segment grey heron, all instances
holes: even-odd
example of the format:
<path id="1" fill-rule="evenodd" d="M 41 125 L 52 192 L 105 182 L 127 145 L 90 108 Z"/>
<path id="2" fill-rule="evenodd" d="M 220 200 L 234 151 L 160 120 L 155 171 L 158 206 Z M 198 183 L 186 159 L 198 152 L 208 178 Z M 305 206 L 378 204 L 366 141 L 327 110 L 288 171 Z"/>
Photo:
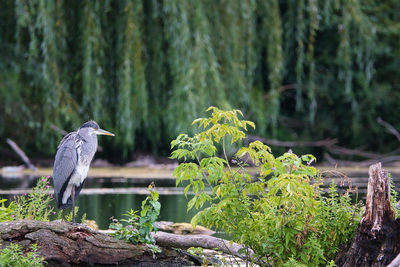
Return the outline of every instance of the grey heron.
<path id="1" fill-rule="evenodd" d="M 77 131 L 65 135 L 58 146 L 53 169 L 53 176 L 55 199 L 57 204 L 57 208 L 64 209 L 72 205 L 72 223 L 75 224 L 75 201 L 79 195 L 89 170 L 90 164 L 97 149 L 98 142 L 97 135 L 106 135 L 113 136 L 115 135 L 100 128 L 98 124 L 94 121 L 88 121 L 81 126 Z"/>

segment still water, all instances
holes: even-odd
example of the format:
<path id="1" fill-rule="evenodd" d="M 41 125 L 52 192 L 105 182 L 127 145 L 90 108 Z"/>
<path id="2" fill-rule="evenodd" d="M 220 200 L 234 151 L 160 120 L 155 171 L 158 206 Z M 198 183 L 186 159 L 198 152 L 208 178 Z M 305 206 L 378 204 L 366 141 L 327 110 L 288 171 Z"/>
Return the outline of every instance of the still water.
<path id="1" fill-rule="evenodd" d="M 97 173 L 94 177 L 88 177 L 83 188 L 76 204 L 79 206 L 78 219 L 85 213 L 88 220 L 95 220 L 101 229 L 107 229 L 110 223 L 112 217 L 119 219 L 124 219 L 123 214 L 127 213 L 130 209 L 136 210 L 140 210 L 142 201 L 146 198 L 148 192 L 147 187 L 151 182 L 155 182 L 156 188 L 160 195 L 161 211 L 158 221 L 189 222 L 195 214 L 197 210 L 186 211 L 187 203 L 192 196 L 188 194 L 188 200 L 183 194 L 183 187 L 175 187 L 175 180 L 171 177 L 161 177 L 156 175 L 151 178 L 151 172 L 145 172 L 150 175 L 143 174 L 132 177 L 113 177 L 109 175 L 103 177 Z M 14 196 L 19 194 L 28 193 L 35 184 L 39 177 L 34 175 L 26 175 L 18 177 L 0 175 L 0 197 L 12 200 Z M 368 179 L 368 168 L 355 169 L 342 171 L 351 179 L 343 179 L 343 176 L 336 176 L 334 172 L 327 171 L 325 184 L 328 185 L 332 179 L 339 185 L 343 182 L 343 188 L 347 187 L 350 181 L 353 187 L 357 187 L 358 191 L 357 200 L 365 198 Z M 393 170 L 390 170 L 394 184 L 397 190 L 400 191 L 400 172 L 397 168 Z"/>
<path id="2" fill-rule="evenodd" d="M 161 204 L 161 211 L 158 221 L 189 222 L 196 212 L 195 210 L 187 212 L 186 209 L 188 200 L 193 196 L 188 195 L 188 199 L 184 196 L 182 187 L 175 188 L 175 182 L 172 178 L 168 179 L 148 178 L 115 178 L 111 177 L 101 178 L 88 177 L 76 203 L 76 205 L 80 207 L 76 218 L 80 218 L 85 212 L 87 219 L 96 221 L 100 229 L 108 229 L 112 217 L 119 219 L 123 219 L 125 214 L 131 209 L 140 211 L 142 201 L 147 197 L 148 193 L 147 186 L 153 181 L 159 194 L 159 201 Z M 34 175 L 29 176 L 15 177 L 9 176 L 5 177 L 0 175 L 0 198 L 6 198 L 11 200 L 17 195 L 27 193 L 34 187 L 38 178 Z M 65 210 L 70 211 L 71 209 Z"/>

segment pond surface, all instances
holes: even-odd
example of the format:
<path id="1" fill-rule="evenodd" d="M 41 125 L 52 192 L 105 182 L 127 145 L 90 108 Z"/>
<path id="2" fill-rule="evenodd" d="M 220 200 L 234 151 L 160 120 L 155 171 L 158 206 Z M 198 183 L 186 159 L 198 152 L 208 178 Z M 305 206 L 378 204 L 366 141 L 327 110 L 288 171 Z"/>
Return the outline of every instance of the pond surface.
<path id="1" fill-rule="evenodd" d="M 101 229 L 108 229 L 111 217 L 119 219 L 124 218 L 123 214 L 127 213 L 131 209 L 136 210 L 140 210 L 142 201 L 147 197 L 148 193 L 147 186 L 153 181 L 160 196 L 161 210 L 159 220 L 179 222 L 189 222 L 194 215 L 195 211 L 186 212 L 188 199 L 183 195 L 183 188 L 176 188 L 174 179 L 145 178 L 143 177 L 136 178 L 110 177 L 98 178 L 90 177 L 86 179 L 84 187 L 81 192 L 76 204 L 79 208 L 78 217 L 79 219 L 85 212 L 87 219 L 95 220 Z M 42 176 L 33 175 L 18 177 L 13 177 L 12 175 L 0 176 L 0 197 L 6 198 L 12 200 L 14 196 L 30 192 L 31 188 L 35 186 L 37 179 Z M 67 209 L 68 212 L 72 209 Z"/>
<path id="2" fill-rule="evenodd" d="M 183 187 L 175 187 L 175 181 L 170 170 L 161 171 L 150 169 L 131 169 L 118 170 L 95 168 L 89 171 L 89 175 L 82 190 L 77 202 L 77 206 L 79 206 L 78 219 L 86 212 L 87 219 L 95 220 L 101 229 L 108 229 L 111 216 L 120 219 L 124 218 L 123 214 L 127 213 L 131 209 L 136 210 L 140 210 L 142 201 L 145 199 L 148 193 L 147 187 L 151 182 L 155 183 L 157 191 L 160 195 L 161 211 L 158 221 L 189 222 L 196 212 L 196 210 L 186 211 L 187 203 L 192 196 L 188 195 L 188 200 L 183 194 Z M 38 172 L 34 174 L 25 174 L 18 177 L 14 174 L 0 175 L 0 197 L 11 199 L 16 195 L 28 193 L 35 184 L 37 179 L 42 176 L 51 175 L 51 170 L 47 169 Z M 323 169 L 326 176 L 331 178 L 325 180 L 325 184 L 329 184 L 333 178 L 339 186 L 343 181 L 345 188 L 348 184 L 348 180 L 343 178 L 343 174 L 351 178 L 352 187 L 358 187 L 358 199 L 364 199 L 368 180 L 368 168 L 336 169 Z M 397 169 L 390 170 L 396 188 L 400 190 L 400 171 Z"/>

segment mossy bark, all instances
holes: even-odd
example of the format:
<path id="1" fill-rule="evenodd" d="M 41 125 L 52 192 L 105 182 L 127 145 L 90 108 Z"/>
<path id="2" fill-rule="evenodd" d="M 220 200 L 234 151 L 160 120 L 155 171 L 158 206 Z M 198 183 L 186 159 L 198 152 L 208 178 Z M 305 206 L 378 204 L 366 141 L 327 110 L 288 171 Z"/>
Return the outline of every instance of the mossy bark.
<path id="1" fill-rule="evenodd" d="M 0 249 L 5 247 L 11 243 L 17 243 L 22 246 L 24 252 L 28 251 L 31 244 L 35 243 L 38 244 L 38 253 L 43 256 L 50 266 L 78 266 L 97 265 L 140 266 L 181 266 L 196 265 L 196 259 L 192 257 L 188 254 L 171 248 L 162 248 L 161 253 L 153 254 L 146 245 L 142 244 L 138 245 L 134 245 L 121 240 L 117 240 L 108 235 L 93 230 L 83 225 L 73 225 L 69 223 L 61 221 L 43 222 L 39 221 L 21 220 L 0 223 Z"/>

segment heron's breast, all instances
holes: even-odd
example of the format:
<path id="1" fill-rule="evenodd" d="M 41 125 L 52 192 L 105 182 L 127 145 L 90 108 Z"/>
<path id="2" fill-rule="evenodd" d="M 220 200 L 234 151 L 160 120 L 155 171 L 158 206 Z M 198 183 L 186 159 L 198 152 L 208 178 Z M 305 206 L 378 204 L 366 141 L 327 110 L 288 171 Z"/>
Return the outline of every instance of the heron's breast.
<path id="1" fill-rule="evenodd" d="M 78 161 L 78 163 L 70 180 L 70 184 L 75 184 L 76 186 L 80 186 L 83 182 L 87 176 L 89 169 L 89 164 L 85 164 L 80 161 Z"/>

